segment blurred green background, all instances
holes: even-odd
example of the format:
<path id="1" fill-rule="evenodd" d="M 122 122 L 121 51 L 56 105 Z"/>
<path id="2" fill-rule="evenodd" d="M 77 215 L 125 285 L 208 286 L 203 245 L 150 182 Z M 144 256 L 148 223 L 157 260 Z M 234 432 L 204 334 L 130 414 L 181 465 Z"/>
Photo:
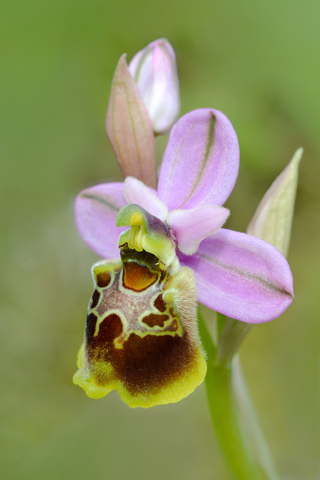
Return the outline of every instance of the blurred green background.
<path id="1" fill-rule="evenodd" d="M 241 349 L 244 368 L 268 440 L 283 478 L 309 480 L 319 478 L 319 284 L 319 181 L 320 165 L 319 24 L 320 4 L 317 0 L 217 1 L 164 0 L 160 1 L 64 0 L 11 0 L 2 5 L 1 21 L 3 34 L 1 89 L 1 274 L 0 278 L 1 354 L 1 476 L 4 480 L 29 479 L 167 479 L 226 480 L 226 472 L 212 432 L 203 384 L 192 396 L 177 404 L 144 410 L 130 410 L 114 392 L 102 400 L 90 400 L 72 381 L 77 351 L 82 339 L 86 309 L 92 288 L 90 266 L 97 258 L 81 240 L 74 226 L 73 199 L 82 188 L 104 181 L 120 180 L 121 176 L 105 133 L 104 122 L 113 72 L 121 54 L 127 51 L 129 61 L 137 51 L 156 38 L 167 37 L 176 49 L 181 88 L 182 113 L 201 107 L 221 109 L 231 120 L 238 134 L 241 150 L 241 165 L 238 183 L 228 203 L 232 214 L 227 226 L 244 232 L 262 196 L 300 145 L 304 150 L 289 259 L 295 279 L 295 302 L 279 320 L 253 328 Z M 159 162 L 168 139 L 157 138 Z"/>

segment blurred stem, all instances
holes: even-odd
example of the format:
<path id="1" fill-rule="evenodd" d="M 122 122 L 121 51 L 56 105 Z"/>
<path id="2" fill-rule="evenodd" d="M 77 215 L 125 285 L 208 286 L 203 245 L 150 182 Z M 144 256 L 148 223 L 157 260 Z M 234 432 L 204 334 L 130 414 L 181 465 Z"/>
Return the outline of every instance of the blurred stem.
<path id="1" fill-rule="evenodd" d="M 233 358 L 243 340 L 252 327 L 252 325 L 233 319 L 229 318 L 217 313 L 217 320 L 218 342 L 218 349 L 217 360 L 220 365 L 230 365 Z"/>
<path id="2" fill-rule="evenodd" d="M 207 354 L 208 371 L 206 377 L 206 388 L 210 411 L 215 433 L 229 471 L 230 477 L 235 480 L 277 480 L 270 454 L 253 410 L 253 406 L 240 370 L 239 365 L 233 368 L 233 363 L 225 364 L 218 363 L 218 349 L 213 342 L 210 334 L 202 317 L 199 312 L 199 329 L 203 344 Z M 220 322 L 225 324 L 225 320 Z"/>
<path id="3" fill-rule="evenodd" d="M 257 458 L 265 472 L 271 480 L 277 480 L 279 479 L 271 452 L 268 445 L 262 430 L 260 424 L 253 402 L 252 398 L 248 389 L 246 381 L 244 377 L 238 355 L 233 360 L 233 370 L 234 374 L 233 379 L 234 389 L 236 394 L 243 420 L 248 430 L 248 435 L 250 436 L 252 445 Z"/>
<path id="4" fill-rule="evenodd" d="M 227 317 L 217 312 L 216 313 L 216 327 L 217 337 L 216 344 L 219 345 L 220 340 L 223 328 Z"/>

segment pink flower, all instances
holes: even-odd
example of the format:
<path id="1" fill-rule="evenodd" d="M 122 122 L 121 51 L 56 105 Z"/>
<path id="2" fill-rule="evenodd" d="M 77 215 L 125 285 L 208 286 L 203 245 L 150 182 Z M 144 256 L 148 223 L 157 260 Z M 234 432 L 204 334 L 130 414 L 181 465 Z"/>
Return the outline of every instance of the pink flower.
<path id="1" fill-rule="evenodd" d="M 176 59 L 174 51 L 170 43 L 165 39 L 160 39 L 151 43 L 146 47 L 134 56 L 129 65 L 129 70 L 139 88 L 143 100 L 149 114 L 154 132 L 158 134 L 167 133 L 177 119 L 180 111 L 180 102 L 179 83 L 176 64 Z"/>
<path id="2" fill-rule="evenodd" d="M 118 68 L 118 76 L 113 85 L 113 91 L 108 113 L 107 130 L 117 158 L 126 177 L 124 182 L 100 184 L 82 191 L 76 199 L 75 209 L 77 226 L 84 241 L 104 259 L 119 257 L 118 238 L 123 229 L 115 226 L 117 211 L 127 204 L 137 204 L 169 225 L 177 245 L 177 252 L 181 265 L 191 268 L 194 272 L 197 282 L 198 300 L 208 307 L 230 317 L 249 323 L 257 323 L 269 321 L 281 315 L 293 301 L 293 283 L 290 268 L 284 256 L 271 244 L 247 234 L 221 228 L 227 219 L 229 211 L 222 206 L 232 191 L 238 174 L 239 162 L 239 148 L 236 134 L 230 122 L 222 112 L 211 109 L 195 110 L 182 117 L 172 128 L 160 170 L 157 190 L 145 184 L 155 186 L 156 170 L 154 159 L 149 157 L 147 152 L 154 152 L 154 142 L 149 120 L 136 87 L 128 79 L 124 59 Z M 130 108 L 139 108 L 139 122 L 132 127 L 126 116 L 116 116 L 111 113 L 118 112 L 119 100 L 122 108 L 127 100 L 121 91 L 123 84 L 119 79 L 119 67 L 128 81 L 131 98 Z M 144 183 L 133 176 L 135 166 L 139 177 Z"/>

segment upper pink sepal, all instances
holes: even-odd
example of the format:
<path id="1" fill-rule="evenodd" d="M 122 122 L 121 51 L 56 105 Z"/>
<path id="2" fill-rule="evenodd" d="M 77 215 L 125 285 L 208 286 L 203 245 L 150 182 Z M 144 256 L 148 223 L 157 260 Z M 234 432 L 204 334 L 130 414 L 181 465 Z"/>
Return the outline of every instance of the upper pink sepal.
<path id="1" fill-rule="evenodd" d="M 184 115 L 172 128 L 160 171 L 158 190 L 159 198 L 167 205 L 169 210 L 181 208 L 188 209 L 204 205 L 223 205 L 233 189 L 238 174 L 239 164 L 239 148 L 237 136 L 233 127 L 228 119 L 222 112 L 211 109 L 199 109 Z"/>
<path id="2" fill-rule="evenodd" d="M 110 141 L 124 177 L 131 175 L 141 180 L 146 184 L 154 188 L 156 187 L 156 164 L 155 155 L 154 136 L 150 119 L 147 111 L 137 86 L 134 81 L 128 69 L 124 54 L 120 59 L 115 72 L 113 80 L 110 99 L 108 107 L 106 122 L 106 129 Z"/>
<path id="3" fill-rule="evenodd" d="M 151 43 L 146 47 L 135 55 L 131 61 L 128 68 L 139 88 L 140 92 L 149 114 L 154 132 L 158 134 L 167 133 L 170 129 L 178 117 L 180 110 L 180 100 L 179 85 L 175 54 L 173 49 L 167 39 L 160 39 Z"/>
<path id="4" fill-rule="evenodd" d="M 226 221 L 229 215 L 229 210 L 223 207 L 211 205 L 213 206 L 205 206 L 187 210 L 174 210 L 170 212 L 167 218 L 167 222 L 171 227 L 178 243 L 178 247 L 181 252 L 187 255 L 191 255 L 196 252 L 202 240 L 218 231 Z"/>
<path id="5" fill-rule="evenodd" d="M 157 217 L 162 220 L 165 220 L 167 216 L 168 210 L 166 206 L 157 196 L 154 190 L 147 186 L 142 182 L 133 177 L 126 177 L 124 184 L 124 194 L 128 204 L 136 204 L 143 208 L 151 214 Z"/>
<path id="6" fill-rule="evenodd" d="M 286 310 L 293 300 L 293 281 L 290 268 L 284 256 L 272 245 L 264 241 L 246 234 L 224 229 L 221 229 L 217 234 L 204 240 L 201 244 L 196 254 L 191 257 L 180 256 L 181 264 L 188 266 L 194 270 L 197 282 L 199 301 L 210 308 L 232 318 L 249 323 L 260 323 L 269 321 L 278 317 Z"/>
<path id="7" fill-rule="evenodd" d="M 120 228 L 116 227 L 116 216 L 119 209 L 123 207 L 127 203 L 123 192 L 124 183 L 110 183 L 97 185 L 81 191 L 78 195 L 75 202 L 75 213 L 76 225 L 83 240 L 100 256 L 106 259 L 119 257 L 118 239 L 120 234 L 126 227 Z"/>

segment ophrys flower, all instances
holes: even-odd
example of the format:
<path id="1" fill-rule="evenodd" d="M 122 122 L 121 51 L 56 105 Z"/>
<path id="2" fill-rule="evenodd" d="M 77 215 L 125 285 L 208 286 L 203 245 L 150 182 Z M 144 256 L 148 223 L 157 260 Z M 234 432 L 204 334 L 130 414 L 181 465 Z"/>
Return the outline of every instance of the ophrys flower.
<path id="1" fill-rule="evenodd" d="M 116 70 L 107 117 L 107 132 L 125 178 L 124 182 L 102 184 L 83 190 L 77 197 L 75 208 L 77 226 L 84 241 L 105 260 L 93 265 L 94 293 L 88 307 L 85 340 L 78 357 L 78 371 L 73 379 L 93 398 L 100 398 L 115 388 L 130 406 L 149 406 L 177 401 L 189 394 L 202 382 L 206 371 L 205 361 L 197 329 L 196 300 L 215 310 L 235 319 L 250 323 L 266 322 L 277 317 L 290 305 L 293 298 L 292 276 L 287 261 L 275 247 L 255 237 L 221 228 L 230 213 L 223 205 L 234 187 L 239 167 L 239 148 L 236 134 L 225 114 L 213 109 L 195 110 L 182 117 L 172 129 L 157 180 L 153 131 L 148 111 L 122 56 Z"/>
<path id="2" fill-rule="evenodd" d="M 182 265 L 192 268 L 197 279 L 198 300 L 210 308 L 233 318 L 250 323 L 259 323 L 277 318 L 292 302 L 293 296 L 292 275 L 287 261 L 279 251 L 268 243 L 249 235 L 221 228 L 230 212 L 222 206 L 234 187 L 239 167 L 239 148 L 236 134 L 230 122 L 221 112 L 211 109 L 202 109 L 191 112 L 180 119 L 172 129 L 160 170 L 157 192 L 133 177 L 127 177 L 123 183 L 106 183 L 83 190 L 76 199 L 76 219 L 79 232 L 86 243 L 103 258 L 113 258 L 118 256 L 118 243 L 119 229 L 114 225 L 118 210 L 127 204 L 137 204 L 169 225 L 177 243 L 177 253 Z"/>

